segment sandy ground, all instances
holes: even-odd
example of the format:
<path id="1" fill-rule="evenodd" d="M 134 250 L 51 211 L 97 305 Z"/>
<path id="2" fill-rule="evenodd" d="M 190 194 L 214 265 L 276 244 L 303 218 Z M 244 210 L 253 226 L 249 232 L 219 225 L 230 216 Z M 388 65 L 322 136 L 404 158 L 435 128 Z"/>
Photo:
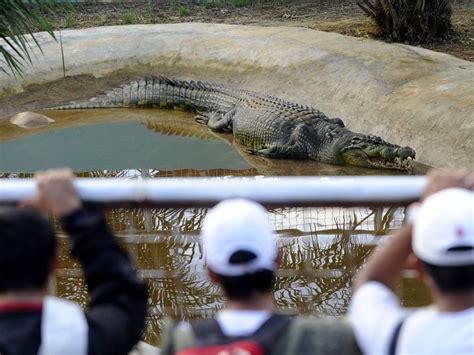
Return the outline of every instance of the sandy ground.
<path id="1" fill-rule="evenodd" d="M 192 1 L 181 1 L 173 4 L 149 3 L 135 3 L 77 4 L 72 7 L 58 7 L 55 16 L 50 16 L 50 20 L 55 24 L 56 28 L 79 28 L 110 25 L 129 24 L 164 23 L 197 22 L 207 22 L 246 25 L 247 24 L 267 26 L 300 26 L 325 31 L 330 31 L 352 36 L 361 37 L 376 38 L 376 32 L 374 26 L 352 0 L 333 0 L 329 1 L 321 0 L 310 2 L 283 4 L 265 4 L 246 6 L 235 6 L 245 0 L 232 0 L 233 4 L 224 5 L 196 4 Z M 452 21 L 458 34 L 455 38 L 448 40 L 442 40 L 422 46 L 430 49 L 451 54 L 466 60 L 474 61 L 474 2 L 468 1 L 454 1 Z"/>

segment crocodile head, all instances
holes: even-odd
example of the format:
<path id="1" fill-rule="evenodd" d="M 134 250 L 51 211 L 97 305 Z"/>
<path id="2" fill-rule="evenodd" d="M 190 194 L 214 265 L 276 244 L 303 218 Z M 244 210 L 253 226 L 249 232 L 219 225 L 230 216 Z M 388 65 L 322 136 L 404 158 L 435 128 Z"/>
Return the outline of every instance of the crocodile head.
<path id="1" fill-rule="evenodd" d="M 358 134 L 348 141 L 340 150 L 340 154 L 343 161 L 348 164 L 364 167 L 403 170 L 410 170 L 412 166 L 412 161 L 415 157 L 415 151 L 409 147 L 403 147 L 389 143 L 379 137 L 372 135 L 366 135 Z"/>

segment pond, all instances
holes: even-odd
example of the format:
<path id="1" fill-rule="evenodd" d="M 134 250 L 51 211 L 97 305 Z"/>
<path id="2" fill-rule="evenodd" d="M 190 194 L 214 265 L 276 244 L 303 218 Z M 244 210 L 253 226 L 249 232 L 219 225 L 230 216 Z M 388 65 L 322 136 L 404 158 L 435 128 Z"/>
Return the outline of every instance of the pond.
<path id="1" fill-rule="evenodd" d="M 308 161 L 270 160 L 250 155 L 233 143 L 231 135 L 217 135 L 195 122 L 192 115 L 180 112 L 142 109 L 128 110 L 44 111 L 56 122 L 34 129 L 25 129 L 9 123 L 0 124 L 0 176 L 6 178 L 30 176 L 36 170 L 69 165 L 79 176 L 94 177 L 155 178 L 181 176 L 215 177 L 220 176 L 299 175 L 367 175 L 394 174 L 398 172 L 335 166 Z M 361 267 L 372 249 L 403 222 L 404 208 L 298 208 L 289 206 L 270 211 L 270 219 L 277 233 L 283 257 L 275 289 L 275 301 L 279 308 L 305 314 L 318 313 L 342 315 L 346 312 L 351 293 L 351 282 L 354 275 Z M 182 208 L 178 209 L 115 209 L 107 211 L 108 223 L 132 258 L 140 274 L 146 279 L 149 289 L 149 315 L 145 340 L 157 346 L 165 317 L 187 319 L 209 317 L 224 305 L 219 289 L 207 280 L 199 234 L 203 218 L 208 210 L 203 208 Z M 50 292 L 86 305 L 88 297 L 78 264 L 68 256 L 67 238 L 60 232 L 60 263 L 57 277 Z M 429 303 L 428 291 L 408 273 L 398 289 L 405 306 L 420 306 Z"/>

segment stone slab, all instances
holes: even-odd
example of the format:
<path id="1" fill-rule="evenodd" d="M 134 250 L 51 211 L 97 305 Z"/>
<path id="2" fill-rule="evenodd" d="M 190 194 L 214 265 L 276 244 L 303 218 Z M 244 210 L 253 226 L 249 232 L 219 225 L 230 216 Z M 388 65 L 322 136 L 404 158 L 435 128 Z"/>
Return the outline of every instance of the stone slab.
<path id="1" fill-rule="evenodd" d="M 393 143 L 412 146 L 417 152 L 417 160 L 427 165 L 474 169 L 474 64 L 448 55 L 401 44 L 392 44 L 293 27 L 266 27 L 189 23 L 182 24 L 116 26 L 62 31 L 67 76 L 91 74 L 96 77 L 109 76 L 126 71 L 139 75 L 147 73 L 157 74 L 169 72 L 184 79 L 198 79 L 246 88 L 317 107 L 330 116 L 342 118 L 348 127 L 355 131 L 376 134 Z M 21 92 L 27 85 L 44 83 L 63 78 L 63 69 L 59 44 L 41 32 L 38 36 L 45 54 L 36 53 L 33 67 L 27 67 L 25 77 L 19 80 L 0 73 L 0 92 L 10 95 L 14 92 Z"/>

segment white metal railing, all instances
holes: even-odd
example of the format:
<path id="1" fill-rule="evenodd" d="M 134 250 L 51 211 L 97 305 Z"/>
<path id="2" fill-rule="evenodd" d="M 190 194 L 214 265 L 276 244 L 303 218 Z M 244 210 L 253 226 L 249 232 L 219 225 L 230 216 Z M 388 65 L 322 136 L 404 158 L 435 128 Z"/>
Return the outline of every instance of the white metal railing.
<path id="1" fill-rule="evenodd" d="M 102 204 L 109 206 L 129 206 L 133 205 L 163 207 L 207 207 L 227 198 L 248 198 L 272 207 L 285 206 L 368 206 L 377 205 L 390 206 L 394 205 L 403 206 L 419 199 L 427 178 L 423 176 L 340 176 L 336 177 L 300 177 L 212 178 L 170 178 L 148 179 L 86 178 L 78 178 L 75 183 L 81 197 L 85 203 Z M 34 196 L 36 187 L 33 179 L 0 179 L 0 204 L 11 204 Z"/>

